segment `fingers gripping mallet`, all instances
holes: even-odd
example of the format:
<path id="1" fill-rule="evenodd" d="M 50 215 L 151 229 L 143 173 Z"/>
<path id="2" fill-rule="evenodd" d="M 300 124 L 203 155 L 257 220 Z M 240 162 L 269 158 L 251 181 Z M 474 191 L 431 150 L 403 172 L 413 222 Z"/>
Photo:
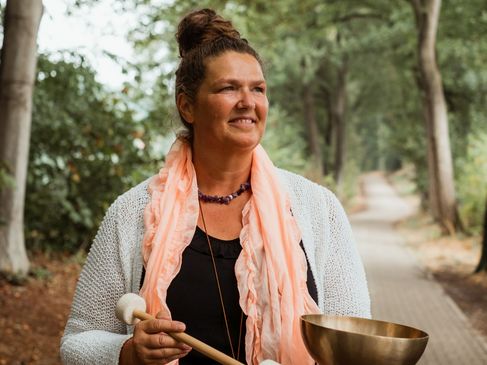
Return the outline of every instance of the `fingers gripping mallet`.
<path id="1" fill-rule="evenodd" d="M 147 313 L 146 312 L 146 304 L 143 298 L 133 293 L 129 293 L 122 296 L 117 303 L 116 310 L 116 314 L 117 318 L 127 324 L 133 325 L 134 324 L 141 320 L 155 319 L 155 317 Z M 245 365 L 240 362 L 212 347 L 183 332 L 175 332 L 167 334 L 177 341 L 182 342 L 190 346 L 199 352 L 223 365 Z"/>

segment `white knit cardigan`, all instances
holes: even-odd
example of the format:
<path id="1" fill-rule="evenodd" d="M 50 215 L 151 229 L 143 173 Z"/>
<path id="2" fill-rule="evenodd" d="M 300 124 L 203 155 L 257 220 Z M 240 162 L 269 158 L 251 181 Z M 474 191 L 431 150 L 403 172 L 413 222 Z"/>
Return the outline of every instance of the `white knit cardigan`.
<path id="1" fill-rule="evenodd" d="M 73 301 L 70 315 L 61 342 L 61 357 L 64 364 L 118 364 L 120 350 L 124 342 L 132 335 L 133 327 L 121 323 L 115 316 L 116 301 L 125 293 L 130 292 L 138 293 L 142 270 L 141 244 L 144 232 L 143 211 L 150 198 L 147 189 L 148 181 L 145 181 L 119 197 L 108 210 L 92 245 L 79 279 Z M 364 270 L 352 236 L 351 228 L 342 206 L 329 190 L 298 175 L 282 170 L 277 170 L 284 187 L 288 190 L 291 201 L 291 208 L 301 231 L 303 244 L 317 288 L 319 308 L 326 314 L 366 317 L 370 318 L 370 302 Z"/>

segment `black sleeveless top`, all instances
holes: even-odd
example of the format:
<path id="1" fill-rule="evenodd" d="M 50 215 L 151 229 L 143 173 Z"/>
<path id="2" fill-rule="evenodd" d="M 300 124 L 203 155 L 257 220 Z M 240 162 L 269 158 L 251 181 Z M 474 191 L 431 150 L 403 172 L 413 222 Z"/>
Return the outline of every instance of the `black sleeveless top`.
<path id="1" fill-rule="evenodd" d="M 186 323 L 186 333 L 231 356 L 232 354 L 227 335 L 208 244 L 204 231 L 197 227 L 195 234 L 190 244 L 183 252 L 181 269 L 169 286 L 166 300 L 173 319 Z M 239 296 L 234 269 L 235 263 L 242 249 L 238 238 L 228 241 L 218 239 L 210 236 L 210 240 L 217 268 L 233 346 L 235 355 L 237 354 L 241 315 L 241 310 L 239 304 Z M 196 351 L 191 351 L 187 356 L 179 360 L 180 365 L 218 364 Z M 317 302 L 317 290 L 308 262 L 307 279 L 307 287 L 312 298 Z M 240 344 L 240 355 L 238 359 L 245 364 L 245 325 L 246 317 L 244 314 Z M 144 281 L 145 269 L 142 274 L 141 285 Z"/>

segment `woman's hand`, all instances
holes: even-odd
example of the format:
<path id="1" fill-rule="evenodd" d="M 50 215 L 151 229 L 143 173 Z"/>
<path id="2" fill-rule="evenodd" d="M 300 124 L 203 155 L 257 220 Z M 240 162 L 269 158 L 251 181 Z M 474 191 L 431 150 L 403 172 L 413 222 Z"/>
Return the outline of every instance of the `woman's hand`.
<path id="1" fill-rule="evenodd" d="M 186 326 L 180 322 L 171 320 L 165 311 L 161 311 L 156 315 L 156 319 L 152 320 L 145 320 L 137 323 L 134 329 L 134 337 L 125 343 L 122 349 L 121 359 L 120 364 L 141 364 L 146 365 L 159 364 L 157 365 L 165 364 L 185 356 L 191 351 L 191 347 L 183 343 L 178 342 L 168 335 L 169 332 L 183 332 Z M 133 359 L 129 362 L 124 362 L 129 358 Z"/>

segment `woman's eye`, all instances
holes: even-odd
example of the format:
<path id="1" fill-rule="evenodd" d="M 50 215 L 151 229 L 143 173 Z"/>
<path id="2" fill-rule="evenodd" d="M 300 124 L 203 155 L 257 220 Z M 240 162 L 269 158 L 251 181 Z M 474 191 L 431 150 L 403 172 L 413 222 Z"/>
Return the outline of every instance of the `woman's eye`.
<path id="1" fill-rule="evenodd" d="M 265 92 L 265 88 L 261 87 L 256 87 L 254 90 L 260 93 L 264 93 Z"/>
<path id="2" fill-rule="evenodd" d="M 234 90 L 234 87 L 232 86 L 227 86 L 223 87 L 219 90 L 222 91 L 229 91 Z"/>

